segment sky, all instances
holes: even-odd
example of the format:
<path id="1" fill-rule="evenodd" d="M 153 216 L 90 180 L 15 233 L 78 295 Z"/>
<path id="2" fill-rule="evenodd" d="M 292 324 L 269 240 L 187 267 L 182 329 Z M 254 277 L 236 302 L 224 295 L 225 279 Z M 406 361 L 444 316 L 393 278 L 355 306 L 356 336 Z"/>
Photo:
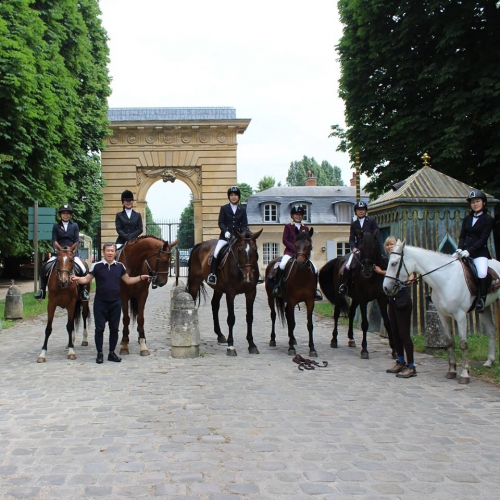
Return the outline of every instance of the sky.
<path id="1" fill-rule="evenodd" d="M 237 118 L 249 118 L 251 122 L 246 132 L 238 137 L 237 162 L 237 183 L 247 183 L 255 189 L 265 175 L 285 184 L 290 162 L 301 160 L 304 155 L 341 167 L 344 184 L 348 184 L 353 172 L 347 154 L 335 152 L 339 141 L 328 137 L 332 124 L 344 125 L 344 103 L 338 96 L 339 63 L 335 47 L 342 33 L 335 0 L 188 0 L 100 0 L 102 24 L 109 35 L 111 88 L 109 107 L 235 107 Z M 159 181 L 153 185 L 146 198 L 155 218 L 176 219 L 189 202 L 189 188 L 178 179 L 174 184 Z"/>

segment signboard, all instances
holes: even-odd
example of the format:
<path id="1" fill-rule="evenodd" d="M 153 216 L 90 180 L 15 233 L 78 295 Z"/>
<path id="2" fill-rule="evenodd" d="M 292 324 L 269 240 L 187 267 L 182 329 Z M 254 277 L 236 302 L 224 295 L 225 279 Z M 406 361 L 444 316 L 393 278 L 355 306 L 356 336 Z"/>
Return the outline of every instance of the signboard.
<path id="1" fill-rule="evenodd" d="M 55 216 L 56 210 L 52 207 L 38 207 L 37 227 L 37 240 L 47 240 L 51 241 L 52 237 L 52 228 L 56 221 Z M 35 219 L 34 214 L 34 207 L 28 207 L 28 239 L 33 240 L 34 236 Z"/>

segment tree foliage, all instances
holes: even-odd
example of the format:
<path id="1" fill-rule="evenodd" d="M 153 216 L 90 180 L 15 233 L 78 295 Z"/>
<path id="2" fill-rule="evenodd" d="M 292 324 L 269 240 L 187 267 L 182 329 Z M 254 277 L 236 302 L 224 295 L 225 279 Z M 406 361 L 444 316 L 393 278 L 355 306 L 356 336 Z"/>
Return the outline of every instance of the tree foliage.
<path id="1" fill-rule="evenodd" d="M 340 186 L 344 185 L 341 176 L 341 169 L 338 167 L 330 165 L 327 161 L 322 161 L 320 165 L 313 157 L 309 158 L 304 155 L 303 159 L 299 161 L 295 161 L 290 164 L 286 181 L 289 186 L 304 186 L 308 177 L 308 171 L 311 171 L 312 175 L 316 180 L 316 184 L 319 186 Z"/>
<path id="2" fill-rule="evenodd" d="M 245 183 L 238 183 L 237 185 L 240 190 L 241 194 L 241 196 L 240 203 L 244 202 L 249 196 L 253 194 L 253 189 L 249 184 Z"/>
<path id="3" fill-rule="evenodd" d="M 275 186 L 276 182 L 274 178 L 270 176 L 265 176 L 259 181 L 258 185 L 257 192 L 263 191 L 271 188 Z"/>
<path id="4" fill-rule="evenodd" d="M 84 233 L 100 216 L 102 182 L 99 152 L 103 145 L 103 139 L 107 132 L 107 101 L 110 91 L 107 69 L 108 56 L 107 37 L 99 18 L 98 0 L 1 0 L 0 5 L 0 127 L 0 155 L 12 159 L 0 162 L 0 196 L 4 202 L 0 207 L 0 251 L 5 254 L 24 254 L 30 252 L 30 244 L 27 239 L 27 210 L 37 199 L 40 206 L 57 206 L 69 201 L 75 210 L 73 217 Z"/>
<path id="5" fill-rule="evenodd" d="M 194 245 L 194 210 L 193 197 L 191 193 L 191 199 L 189 205 L 185 208 L 181 214 L 180 221 L 179 229 L 177 235 L 179 240 L 178 247 L 183 249 L 192 248 Z"/>
<path id="6" fill-rule="evenodd" d="M 393 0 L 338 0 L 340 18 L 344 25 L 343 35 L 337 47 L 341 64 L 340 94 L 346 105 L 346 131 L 334 125 L 332 134 L 342 140 L 338 149 L 350 152 L 352 158 L 357 150 L 361 155 L 361 171 L 371 178 L 365 189 L 377 195 L 422 167 L 421 157 L 426 151 L 430 154 L 433 168 L 478 188 L 500 196 L 499 164 L 500 160 L 500 77 L 499 51 L 500 43 L 500 11 L 495 0 L 424 0 L 417 2 Z"/>
<path id="7" fill-rule="evenodd" d="M 146 215 L 146 230 L 145 234 L 157 237 L 158 238 L 162 238 L 162 232 L 161 228 L 154 220 L 154 218 L 149 206 L 146 205 L 145 213 Z"/>

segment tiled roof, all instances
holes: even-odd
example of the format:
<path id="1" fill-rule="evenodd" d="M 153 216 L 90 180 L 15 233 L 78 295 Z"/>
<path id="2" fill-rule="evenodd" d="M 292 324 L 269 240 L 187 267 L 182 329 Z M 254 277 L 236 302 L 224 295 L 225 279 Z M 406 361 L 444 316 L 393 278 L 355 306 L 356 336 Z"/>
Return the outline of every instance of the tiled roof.
<path id="1" fill-rule="evenodd" d="M 175 121 L 198 120 L 236 120 L 236 109 L 231 107 L 164 107 L 162 108 L 110 108 L 108 111 L 108 119 L 113 122 L 120 121 Z"/>

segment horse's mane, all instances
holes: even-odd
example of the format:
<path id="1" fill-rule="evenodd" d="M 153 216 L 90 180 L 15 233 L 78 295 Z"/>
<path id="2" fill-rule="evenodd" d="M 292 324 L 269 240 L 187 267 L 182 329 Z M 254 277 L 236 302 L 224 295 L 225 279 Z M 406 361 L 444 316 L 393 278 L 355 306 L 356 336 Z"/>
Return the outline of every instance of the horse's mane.
<path id="1" fill-rule="evenodd" d="M 432 250 L 422 248 L 417 246 L 405 245 L 403 252 L 406 250 L 421 252 L 427 255 L 429 259 L 434 259 L 434 260 L 438 259 L 443 261 L 448 262 L 453 258 L 452 255 Z M 401 243 L 399 240 L 393 250 L 393 251 L 400 253 L 401 251 Z M 409 255 L 410 259 L 412 257 Z"/>
<path id="2" fill-rule="evenodd" d="M 362 232 L 362 239 L 363 243 L 361 247 L 361 254 L 364 258 L 368 257 L 375 262 L 377 259 L 377 255 L 380 251 L 378 240 L 377 235 L 378 237 L 378 232 L 373 233 L 369 232 Z"/>
<path id="3" fill-rule="evenodd" d="M 156 239 L 154 240 L 161 241 L 163 244 L 166 241 L 161 238 L 151 235 L 142 235 L 128 241 L 129 244 L 132 244 L 144 239 L 149 238 Z"/>

